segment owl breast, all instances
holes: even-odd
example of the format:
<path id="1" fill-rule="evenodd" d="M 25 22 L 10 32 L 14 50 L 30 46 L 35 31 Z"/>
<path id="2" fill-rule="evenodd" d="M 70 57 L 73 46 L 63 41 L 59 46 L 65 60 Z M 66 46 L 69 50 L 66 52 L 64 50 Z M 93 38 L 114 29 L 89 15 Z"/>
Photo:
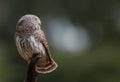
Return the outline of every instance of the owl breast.
<path id="1" fill-rule="evenodd" d="M 38 53 L 40 53 L 40 56 L 45 55 L 45 50 L 43 44 L 42 46 L 42 42 L 41 44 L 40 42 L 36 40 L 34 36 L 30 36 L 27 38 L 20 38 L 19 36 L 17 37 L 16 38 L 16 42 L 17 48 L 19 52 L 19 53 L 22 57 L 24 59 L 28 61 L 32 58 L 33 54 Z"/>
<path id="2" fill-rule="evenodd" d="M 30 46 L 32 47 L 33 51 L 33 53 L 40 53 L 41 55 L 45 55 L 45 49 L 43 45 L 40 41 L 36 41 L 38 40 L 33 36 L 30 36 L 28 40 L 30 41 Z"/>

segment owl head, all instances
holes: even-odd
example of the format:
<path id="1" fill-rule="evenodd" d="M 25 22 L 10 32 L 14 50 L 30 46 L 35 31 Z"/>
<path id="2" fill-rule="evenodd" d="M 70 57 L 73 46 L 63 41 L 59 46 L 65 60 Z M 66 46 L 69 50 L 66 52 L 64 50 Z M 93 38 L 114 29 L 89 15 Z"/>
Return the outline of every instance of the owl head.
<path id="1" fill-rule="evenodd" d="M 31 14 L 27 14 L 29 15 L 25 15 L 21 17 L 17 24 L 16 29 L 19 31 L 25 32 L 23 31 L 27 32 L 36 30 L 40 29 L 41 23 L 40 19 L 38 19 L 40 18 L 36 16 Z"/>

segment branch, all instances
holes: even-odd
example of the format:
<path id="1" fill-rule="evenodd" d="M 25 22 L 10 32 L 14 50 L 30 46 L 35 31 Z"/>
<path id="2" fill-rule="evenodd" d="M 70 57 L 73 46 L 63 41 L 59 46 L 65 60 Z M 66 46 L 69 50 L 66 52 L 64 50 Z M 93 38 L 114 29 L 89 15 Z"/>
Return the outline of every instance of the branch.
<path id="1" fill-rule="evenodd" d="M 25 79 L 25 82 L 37 82 L 38 73 L 35 71 L 35 64 L 38 59 L 37 56 L 37 54 L 33 55 L 36 57 L 33 57 L 28 67 L 27 75 Z"/>

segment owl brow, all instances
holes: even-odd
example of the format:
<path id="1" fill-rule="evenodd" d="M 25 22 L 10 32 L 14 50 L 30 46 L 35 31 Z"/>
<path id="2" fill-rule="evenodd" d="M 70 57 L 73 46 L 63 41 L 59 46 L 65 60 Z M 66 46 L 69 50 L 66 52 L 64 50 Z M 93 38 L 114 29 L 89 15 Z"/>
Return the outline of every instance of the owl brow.
<path id="1" fill-rule="evenodd" d="M 18 24 L 18 26 L 23 26 L 23 22 L 26 20 L 21 20 Z"/>

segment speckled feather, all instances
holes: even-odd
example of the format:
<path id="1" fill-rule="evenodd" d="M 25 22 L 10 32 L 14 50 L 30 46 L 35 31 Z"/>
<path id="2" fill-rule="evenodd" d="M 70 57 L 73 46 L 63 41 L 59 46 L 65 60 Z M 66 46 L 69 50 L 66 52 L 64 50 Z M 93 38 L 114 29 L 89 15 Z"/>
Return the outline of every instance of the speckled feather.
<path id="1" fill-rule="evenodd" d="M 24 59 L 29 63 L 30 61 L 31 63 L 31 60 L 34 54 L 38 54 L 38 59 L 35 65 L 35 68 L 36 72 L 41 73 L 48 73 L 56 69 L 57 65 L 52 58 L 50 54 L 49 48 L 47 43 L 46 38 L 43 31 L 41 29 L 38 23 L 39 22 L 40 22 L 39 18 L 37 16 L 31 15 L 26 15 L 22 17 L 18 22 L 15 35 L 16 46 L 17 46 L 19 53 L 22 57 Z M 35 21 L 37 20 L 38 22 Z"/>

